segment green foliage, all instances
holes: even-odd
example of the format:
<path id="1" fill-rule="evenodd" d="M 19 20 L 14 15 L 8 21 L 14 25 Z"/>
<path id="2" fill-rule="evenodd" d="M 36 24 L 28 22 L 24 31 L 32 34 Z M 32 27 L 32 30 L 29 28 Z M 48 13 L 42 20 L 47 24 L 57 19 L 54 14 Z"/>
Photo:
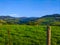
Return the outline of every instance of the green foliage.
<path id="1" fill-rule="evenodd" d="M 0 25 L 0 45 L 7 45 L 10 39 L 10 43 L 13 45 L 46 45 L 46 40 L 47 42 L 46 38 L 47 40 L 47 30 L 46 26 L 37 26 L 39 25 L 35 26 L 23 25 Z M 58 26 L 51 26 L 52 32 L 52 45 L 60 45 L 60 27 Z M 10 38 L 7 36 L 9 36 L 8 31 L 9 29 L 10 34 Z"/>

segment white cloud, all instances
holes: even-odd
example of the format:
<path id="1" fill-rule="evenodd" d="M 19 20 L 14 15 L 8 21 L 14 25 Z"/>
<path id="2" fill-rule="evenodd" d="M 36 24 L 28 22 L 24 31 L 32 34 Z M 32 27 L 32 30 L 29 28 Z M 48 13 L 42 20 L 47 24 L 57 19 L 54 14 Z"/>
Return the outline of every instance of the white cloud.
<path id="1" fill-rule="evenodd" d="M 17 14 L 7 14 L 10 16 L 15 17 L 19 17 L 19 15 Z"/>

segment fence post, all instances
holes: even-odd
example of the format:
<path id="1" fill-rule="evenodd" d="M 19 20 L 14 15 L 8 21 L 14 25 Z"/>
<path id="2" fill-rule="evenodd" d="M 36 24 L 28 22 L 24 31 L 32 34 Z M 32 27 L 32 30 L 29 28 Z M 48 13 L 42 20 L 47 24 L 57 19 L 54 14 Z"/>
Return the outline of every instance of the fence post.
<path id="1" fill-rule="evenodd" d="M 6 45 L 12 45 L 10 34 L 10 31 L 9 26 L 7 30 L 8 36 L 8 44 Z"/>
<path id="2" fill-rule="evenodd" d="M 51 45 L 51 28 L 48 24 L 47 29 L 47 45 Z"/>

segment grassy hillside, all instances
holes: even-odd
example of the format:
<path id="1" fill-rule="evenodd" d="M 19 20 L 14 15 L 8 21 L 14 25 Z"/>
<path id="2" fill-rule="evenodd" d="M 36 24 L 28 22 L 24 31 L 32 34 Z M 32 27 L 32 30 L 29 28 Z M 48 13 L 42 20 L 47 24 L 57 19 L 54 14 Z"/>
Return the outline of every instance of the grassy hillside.
<path id="1" fill-rule="evenodd" d="M 0 25 L 0 45 L 7 45 L 9 42 L 9 38 L 10 40 L 10 45 L 46 45 L 46 38 L 47 40 L 46 36 L 47 37 L 46 33 L 47 35 L 47 30 L 46 26 L 36 26 L 22 25 Z M 52 45 L 60 45 L 60 29 L 59 31 L 60 27 L 58 26 L 51 26 L 52 32 Z"/>
<path id="2" fill-rule="evenodd" d="M 46 24 L 55 25 L 60 25 L 60 14 L 55 14 L 51 15 L 47 15 L 43 16 L 36 20 L 28 22 L 30 23 L 28 24 L 31 24 L 36 25 L 34 24 L 43 25 L 48 25 Z"/>
<path id="3" fill-rule="evenodd" d="M 20 24 L 27 25 L 48 25 L 46 24 L 55 25 L 60 25 L 60 14 L 53 14 L 51 15 L 47 15 L 40 17 L 17 17 L 5 16 L 0 16 L 0 24 L 16 24 L 14 25 L 19 24 L 22 25 Z"/>

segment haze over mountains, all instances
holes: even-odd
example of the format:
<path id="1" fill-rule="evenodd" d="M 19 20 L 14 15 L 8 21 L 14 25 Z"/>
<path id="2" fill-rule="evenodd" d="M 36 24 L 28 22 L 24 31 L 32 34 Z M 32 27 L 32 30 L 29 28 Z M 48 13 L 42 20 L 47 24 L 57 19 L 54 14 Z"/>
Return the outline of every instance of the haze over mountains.
<path id="1" fill-rule="evenodd" d="M 51 14 L 53 15 L 48 15 L 40 17 L 17 17 L 5 16 L 0 16 L 0 24 L 20 24 L 33 25 L 48 25 L 46 24 L 55 25 L 60 25 L 60 14 Z"/>

